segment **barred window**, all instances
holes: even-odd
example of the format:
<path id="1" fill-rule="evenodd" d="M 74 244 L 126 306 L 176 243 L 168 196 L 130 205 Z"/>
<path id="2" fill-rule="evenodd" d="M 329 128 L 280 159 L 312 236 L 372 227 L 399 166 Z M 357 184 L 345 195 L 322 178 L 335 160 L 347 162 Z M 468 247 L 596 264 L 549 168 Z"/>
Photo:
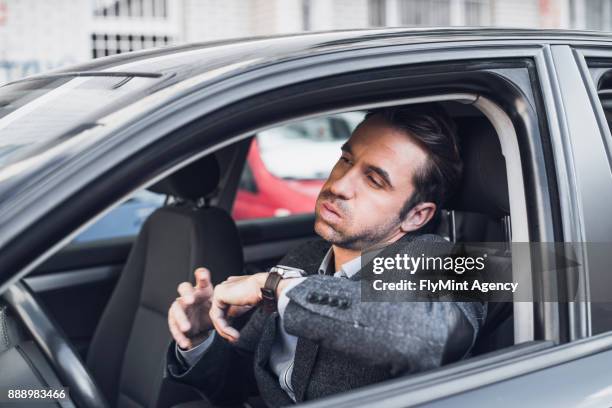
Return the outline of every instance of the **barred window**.
<path id="1" fill-rule="evenodd" d="M 161 18 L 168 18 L 168 13 L 167 0 L 94 0 L 94 16 L 103 18 L 108 17 L 117 17 L 140 18 L 150 17 Z"/>
<path id="2" fill-rule="evenodd" d="M 163 46 L 171 44 L 171 39 L 169 36 L 157 35 L 126 35 L 112 34 L 94 33 L 92 36 L 92 57 L 96 58 L 138 50 Z"/>

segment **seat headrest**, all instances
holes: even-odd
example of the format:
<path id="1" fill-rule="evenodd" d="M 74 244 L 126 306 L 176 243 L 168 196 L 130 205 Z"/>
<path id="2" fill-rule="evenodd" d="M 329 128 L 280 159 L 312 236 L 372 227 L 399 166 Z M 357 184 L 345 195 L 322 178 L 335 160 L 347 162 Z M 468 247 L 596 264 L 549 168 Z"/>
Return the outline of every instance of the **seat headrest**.
<path id="1" fill-rule="evenodd" d="M 148 188 L 151 191 L 169 195 L 183 199 L 195 201 L 201 198 L 206 198 L 217 189 L 220 179 L 220 170 L 218 162 L 214 155 L 209 155 L 194 162 L 172 174 L 153 185 Z"/>
<path id="2" fill-rule="evenodd" d="M 471 118 L 463 121 L 457 121 L 458 127 L 458 135 L 460 142 L 464 168 L 462 182 L 456 193 L 446 205 L 446 209 L 488 214 L 496 219 L 510 214 L 506 170 L 505 159 L 503 155 L 497 134 L 495 130 L 488 120 Z"/>

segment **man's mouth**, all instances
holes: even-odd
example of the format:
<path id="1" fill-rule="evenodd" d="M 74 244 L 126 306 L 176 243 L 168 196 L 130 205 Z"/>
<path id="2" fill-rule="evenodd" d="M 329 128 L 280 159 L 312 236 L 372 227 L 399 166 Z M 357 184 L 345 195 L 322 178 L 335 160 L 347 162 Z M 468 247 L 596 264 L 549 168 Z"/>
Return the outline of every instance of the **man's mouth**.
<path id="1" fill-rule="evenodd" d="M 342 216 L 340 212 L 336 206 L 329 202 L 322 202 L 321 207 L 321 214 L 324 218 L 332 220 L 335 219 L 342 218 Z"/>

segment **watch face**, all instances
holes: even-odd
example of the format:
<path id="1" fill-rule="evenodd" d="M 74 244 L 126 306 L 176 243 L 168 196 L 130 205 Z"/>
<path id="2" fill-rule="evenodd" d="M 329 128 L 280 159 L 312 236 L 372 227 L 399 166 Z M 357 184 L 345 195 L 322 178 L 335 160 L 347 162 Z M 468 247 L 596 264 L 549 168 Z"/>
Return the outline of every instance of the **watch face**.
<path id="1" fill-rule="evenodd" d="M 300 271 L 286 271 L 281 275 L 283 279 L 294 278 L 298 278 L 304 276 Z"/>
<path id="2" fill-rule="evenodd" d="M 278 265 L 270 269 L 271 272 L 275 272 L 279 274 L 283 279 L 294 278 L 305 276 L 305 271 L 301 269 L 282 265 Z"/>

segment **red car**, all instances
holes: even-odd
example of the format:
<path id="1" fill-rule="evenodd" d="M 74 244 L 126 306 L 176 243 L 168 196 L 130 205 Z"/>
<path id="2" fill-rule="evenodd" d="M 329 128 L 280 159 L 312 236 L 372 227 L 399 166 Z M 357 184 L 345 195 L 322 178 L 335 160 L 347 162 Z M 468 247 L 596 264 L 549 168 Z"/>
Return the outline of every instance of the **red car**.
<path id="1" fill-rule="evenodd" d="M 253 140 L 242 176 L 233 209 L 233 216 L 235 220 L 255 218 L 274 217 L 313 212 L 317 196 L 334 164 L 340 156 L 340 148 L 350 135 L 355 126 L 361 121 L 363 114 L 352 112 L 298 122 L 265 131 L 261 133 Z"/>
<path id="2" fill-rule="evenodd" d="M 277 177 L 267 170 L 259 153 L 258 140 L 254 139 L 249 152 L 247 163 L 244 170 L 233 208 L 233 216 L 235 220 L 244 219 L 283 216 L 292 214 L 313 212 L 316 198 L 325 180 L 294 180 Z"/>

